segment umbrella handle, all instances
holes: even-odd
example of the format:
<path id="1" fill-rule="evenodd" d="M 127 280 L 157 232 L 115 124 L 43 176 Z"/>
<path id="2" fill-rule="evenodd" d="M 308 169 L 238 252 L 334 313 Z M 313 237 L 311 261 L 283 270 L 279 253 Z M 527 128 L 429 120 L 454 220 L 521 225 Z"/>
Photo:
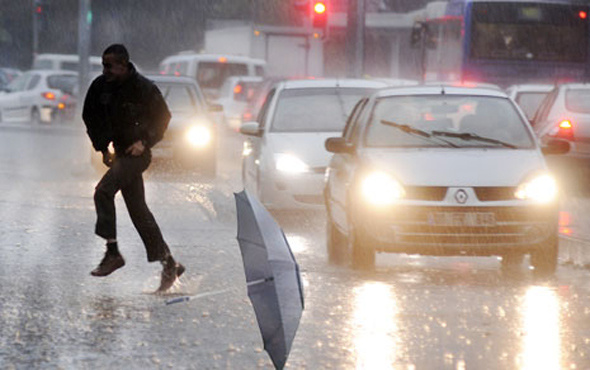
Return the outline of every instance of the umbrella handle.
<path id="1" fill-rule="evenodd" d="M 188 296 L 182 296 L 184 297 L 179 297 L 167 300 L 166 303 L 166 305 L 176 304 L 177 303 L 186 302 L 190 300 L 192 298 Z"/>

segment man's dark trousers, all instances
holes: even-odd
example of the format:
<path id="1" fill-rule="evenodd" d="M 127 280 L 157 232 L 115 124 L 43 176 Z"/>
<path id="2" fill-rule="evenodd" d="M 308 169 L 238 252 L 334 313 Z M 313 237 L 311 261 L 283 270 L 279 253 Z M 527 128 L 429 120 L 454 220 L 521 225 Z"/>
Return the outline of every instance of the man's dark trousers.
<path id="1" fill-rule="evenodd" d="M 130 216 L 130 217 L 146 248 L 148 261 L 150 262 L 163 260 L 170 255 L 169 249 L 153 216 L 146 204 L 142 172 L 147 169 L 151 161 L 151 153 L 147 148 L 141 156 L 118 155 L 111 167 L 105 174 L 96 187 L 94 197 L 97 215 L 97 220 L 95 233 L 105 239 L 116 239 L 116 224 L 115 195 L 120 189 Z"/>

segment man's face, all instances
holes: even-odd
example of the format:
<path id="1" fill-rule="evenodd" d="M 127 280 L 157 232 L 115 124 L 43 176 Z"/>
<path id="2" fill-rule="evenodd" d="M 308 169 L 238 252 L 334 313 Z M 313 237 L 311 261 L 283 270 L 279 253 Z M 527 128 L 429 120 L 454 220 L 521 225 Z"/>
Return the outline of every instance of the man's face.
<path id="1" fill-rule="evenodd" d="M 120 81 L 124 80 L 127 76 L 128 72 L 128 64 L 121 61 L 113 54 L 107 54 L 102 57 L 103 70 L 103 74 L 108 82 Z"/>

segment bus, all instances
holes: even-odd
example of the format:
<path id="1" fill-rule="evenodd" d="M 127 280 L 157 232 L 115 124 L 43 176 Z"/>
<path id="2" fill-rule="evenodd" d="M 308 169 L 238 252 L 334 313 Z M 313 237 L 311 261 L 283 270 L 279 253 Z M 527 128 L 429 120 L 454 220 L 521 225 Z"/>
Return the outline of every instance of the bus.
<path id="1" fill-rule="evenodd" d="M 588 80 L 589 74 L 589 3 L 560 0 L 533 1 L 525 0 L 451 0 L 447 2 L 432 3 L 415 24 L 412 33 L 412 44 L 421 47 L 422 77 L 424 81 L 450 81 L 492 83 L 503 87 L 523 83 L 557 83 Z"/>

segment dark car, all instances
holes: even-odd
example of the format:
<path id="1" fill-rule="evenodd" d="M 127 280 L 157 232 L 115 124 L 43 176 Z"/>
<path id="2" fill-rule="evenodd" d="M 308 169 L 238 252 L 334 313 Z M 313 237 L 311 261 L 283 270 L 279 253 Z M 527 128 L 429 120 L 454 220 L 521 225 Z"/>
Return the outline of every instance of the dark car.
<path id="1" fill-rule="evenodd" d="M 207 103 L 198 85 L 194 79 L 186 77 L 147 75 L 145 76 L 154 82 L 160 90 L 172 115 L 171 120 L 162 140 L 152 148 L 152 158 L 171 160 L 180 164 L 186 168 L 199 168 L 206 174 L 212 176 L 216 175 L 216 167 L 218 135 L 218 128 L 210 113 L 222 109 L 217 105 L 211 105 Z M 98 156 L 93 156 L 95 163 L 100 163 Z"/>

